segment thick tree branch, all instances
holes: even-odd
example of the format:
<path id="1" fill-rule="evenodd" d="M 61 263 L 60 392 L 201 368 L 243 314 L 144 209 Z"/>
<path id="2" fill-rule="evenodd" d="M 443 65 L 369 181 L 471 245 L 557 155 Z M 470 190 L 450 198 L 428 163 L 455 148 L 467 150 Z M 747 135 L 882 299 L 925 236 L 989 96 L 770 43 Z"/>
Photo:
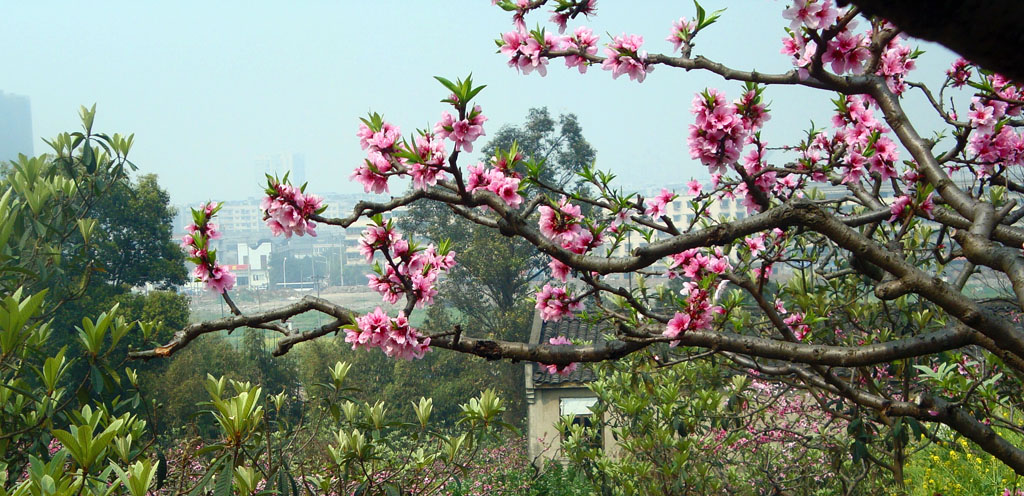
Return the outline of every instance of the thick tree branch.
<path id="1" fill-rule="evenodd" d="M 855 4 L 866 14 L 882 17 L 892 22 L 908 34 L 926 40 L 937 42 L 979 65 L 1017 80 L 1024 80 L 1024 33 L 1020 29 L 1020 23 L 1024 16 L 1024 3 L 1014 0 L 908 0 L 895 2 L 884 0 L 838 0 L 838 5 Z"/>

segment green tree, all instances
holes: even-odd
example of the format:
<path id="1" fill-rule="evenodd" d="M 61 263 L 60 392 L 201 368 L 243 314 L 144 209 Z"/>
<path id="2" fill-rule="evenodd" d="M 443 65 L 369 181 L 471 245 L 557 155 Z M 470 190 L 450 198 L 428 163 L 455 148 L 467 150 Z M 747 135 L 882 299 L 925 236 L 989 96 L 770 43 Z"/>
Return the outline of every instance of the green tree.
<path id="1" fill-rule="evenodd" d="M 140 286 L 150 283 L 162 289 L 185 283 L 187 278 L 183 252 L 172 238 L 172 227 L 175 211 L 170 205 L 170 195 L 158 185 L 156 174 L 145 174 L 137 177 L 133 183 L 117 183 L 97 203 L 95 210 L 102 236 L 97 239 L 98 261 L 97 273 L 101 281 L 112 286 Z"/>
<path id="2" fill-rule="evenodd" d="M 129 172 L 136 167 L 127 158 L 133 140 L 132 136 L 93 134 L 92 129 L 96 108 L 87 109 L 83 107 L 80 112 L 83 128 L 81 132 L 63 133 L 47 141 L 53 152 L 34 157 L 23 156 L 0 167 L 1 178 L 0 217 L 8 226 L 0 235 L 0 256 L 4 264 L 0 273 L 0 286 L 9 292 L 22 286 L 34 294 L 46 288 L 54 305 L 49 306 L 48 312 L 57 312 L 64 303 L 87 293 L 92 276 L 101 270 L 97 261 L 98 243 L 103 236 L 97 218 L 98 205 L 113 191 L 126 183 Z"/>
<path id="3" fill-rule="evenodd" d="M 208 399 L 203 386 L 208 373 L 218 377 L 224 376 L 232 379 L 249 380 L 245 367 L 239 367 L 245 360 L 244 354 L 236 350 L 227 341 L 216 336 L 208 336 L 187 351 L 178 354 L 158 373 L 147 374 L 142 377 L 142 389 L 148 392 L 157 402 L 154 412 L 158 412 L 154 421 L 153 429 L 158 432 L 173 434 L 172 430 L 183 428 L 194 422 L 201 430 L 211 429 L 214 425 L 210 420 L 197 416 L 202 409 L 198 404 Z"/>
<path id="4" fill-rule="evenodd" d="M 159 187 L 155 174 L 140 175 L 134 182 L 124 180 L 111 184 L 92 206 L 91 213 L 96 222 L 90 241 L 90 256 L 82 258 L 68 269 L 69 274 L 78 271 L 89 275 L 81 280 L 82 292 L 71 298 L 55 312 L 54 318 L 58 331 L 48 346 L 55 350 L 68 343 L 74 344 L 73 330 L 79 323 L 80 316 L 94 314 L 120 302 L 132 309 L 125 316 L 130 319 L 140 319 L 144 315 L 158 321 L 164 321 L 152 338 L 165 339 L 172 330 L 181 329 L 188 321 L 186 296 L 163 292 L 152 292 L 148 295 L 133 295 L 130 289 L 150 283 L 164 290 L 186 282 L 187 270 L 184 264 L 184 253 L 172 238 L 172 224 L 174 213 L 168 193 Z M 120 349 L 141 348 L 142 341 L 138 339 L 124 342 Z"/>
<path id="5" fill-rule="evenodd" d="M 524 125 L 507 125 L 501 127 L 483 149 L 484 156 L 495 156 L 498 150 L 510 150 L 514 143 L 526 158 L 544 162 L 546 166 L 541 173 L 541 178 L 551 184 L 562 186 L 579 179 L 576 175 L 596 160 L 596 151 L 583 136 L 582 128 L 575 114 L 560 114 L 557 119 L 552 118 L 547 107 L 529 109 Z M 520 174 L 525 171 L 519 168 Z"/>

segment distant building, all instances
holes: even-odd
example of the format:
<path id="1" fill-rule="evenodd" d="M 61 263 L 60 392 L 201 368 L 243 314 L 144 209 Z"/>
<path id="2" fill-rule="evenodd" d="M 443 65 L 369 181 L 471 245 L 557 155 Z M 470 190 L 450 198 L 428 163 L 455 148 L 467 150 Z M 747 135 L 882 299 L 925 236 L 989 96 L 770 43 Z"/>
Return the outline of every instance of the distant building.
<path id="1" fill-rule="evenodd" d="M 284 174 L 289 173 L 289 179 L 292 184 L 300 186 L 306 182 L 306 172 L 305 155 L 297 153 L 289 154 L 266 154 L 257 156 L 254 163 L 255 171 L 254 177 L 261 178 L 266 174 L 283 178 Z"/>
<path id="2" fill-rule="evenodd" d="M 537 363 L 525 363 L 525 395 L 527 404 L 528 456 L 539 466 L 548 460 L 565 460 L 561 449 L 562 435 L 556 426 L 561 417 L 572 417 L 572 422 L 590 427 L 595 424 L 590 407 L 597 403 L 597 396 L 586 386 L 596 378 L 591 369 L 582 365 L 568 375 L 550 374 Z M 549 322 L 542 321 L 539 312 L 535 312 L 529 343 L 533 344 L 548 343 L 551 338 L 562 336 L 575 340 L 596 343 L 604 341 L 604 329 L 575 317 Z M 614 451 L 615 443 L 608 426 L 589 442 L 604 449 Z"/>
<path id="3" fill-rule="evenodd" d="M 253 245 L 246 243 L 237 243 L 237 261 L 238 265 L 245 268 L 237 273 L 239 286 L 246 286 L 252 289 L 266 289 L 269 285 L 269 263 L 273 248 L 272 244 L 268 239 Z"/>
<path id="4" fill-rule="evenodd" d="M 34 156 L 32 123 L 30 102 L 29 97 L 7 93 L 0 91 L 0 162 L 16 160 L 19 154 Z"/>
<path id="5" fill-rule="evenodd" d="M 260 207 L 262 198 L 253 197 L 245 200 L 236 200 L 222 201 L 223 205 L 213 221 L 225 237 L 239 236 L 248 237 L 251 242 L 267 236 L 270 232 L 263 218 L 263 212 Z M 328 208 L 320 215 L 327 217 L 342 217 L 350 214 L 355 203 L 370 196 L 359 194 L 334 194 L 329 193 L 321 195 Z M 179 205 L 174 227 L 175 232 L 184 234 L 186 225 L 192 223 L 191 208 L 198 208 L 198 204 Z"/>

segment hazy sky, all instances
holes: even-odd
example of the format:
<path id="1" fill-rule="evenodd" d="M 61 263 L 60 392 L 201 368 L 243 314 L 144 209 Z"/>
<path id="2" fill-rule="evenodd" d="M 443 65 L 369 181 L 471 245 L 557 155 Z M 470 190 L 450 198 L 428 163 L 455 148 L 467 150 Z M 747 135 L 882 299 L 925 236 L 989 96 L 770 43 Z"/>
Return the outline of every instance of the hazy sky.
<path id="1" fill-rule="evenodd" d="M 39 139 L 77 128 L 77 106 L 98 103 L 97 130 L 137 134 L 132 157 L 142 172 L 155 172 L 175 203 L 259 196 L 261 179 L 254 172 L 255 157 L 262 154 L 304 153 L 312 191 L 358 192 L 362 189 L 347 178 L 363 157 L 355 135 L 359 117 L 376 110 L 408 132 L 435 123 L 446 106 L 438 101 L 447 95 L 431 76 L 460 77 L 472 72 L 475 80 L 489 86 L 475 99 L 490 119 L 486 128 L 490 136 L 504 123 L 520 123 L 530 107 L 548 106 L 552 113 L 576 112 L 586 135 L 598 152 L 598 167 L 615 171 L 626 185 L 647 185 L 707 177 L 706 169 L 689 159 L 685 139 L 693 94 L 707 86 L 718 86 L 734 99 L 740 84 L 660 66 L 641 84 L 592 67 L 586 76 L 565 68 L 561 60 L 551 62 L 548 77 L 523 76 L 508 68 L 492 40 L 511 28 L 511 16 L 484 0 L 332 1 L 268 2 L 257 1 L 93 2 L 6 2 L 0 16 L 0 90 L 31 97 L 37 154 L 47 149 Z M 779 51 L 785 21 L 780 17 L 785 2 L 770 0 L 705 1 L 708 10 L 729 7 L 721 21 L 699 35 L 695 52 L 743 69 L 786 71 L 790 64 Z M 647 51 L 668 53 L 672 45 L 665 40 L 674 19 L 694 16 L 692 3 L 683 1 L 617 2 L 601 0 L 596 17 L 569 25 L 588 24 L 601 36 L 626 32 L 644 35 Z M 804 89 L 772 88 L 767 93 L 774 113 L 763 134 L 772 146 L 800 137 L 811 119 L 825 125 L 833 94 Z M 911 79 L 937 82 L 954 57 L 935 45 L 920 45 L 927 50 Z M 907 105 L 912 113 L 928 114 L 916 95 Z M 529 25 L 548 20 L 546 11 L 528 18 Z"/>

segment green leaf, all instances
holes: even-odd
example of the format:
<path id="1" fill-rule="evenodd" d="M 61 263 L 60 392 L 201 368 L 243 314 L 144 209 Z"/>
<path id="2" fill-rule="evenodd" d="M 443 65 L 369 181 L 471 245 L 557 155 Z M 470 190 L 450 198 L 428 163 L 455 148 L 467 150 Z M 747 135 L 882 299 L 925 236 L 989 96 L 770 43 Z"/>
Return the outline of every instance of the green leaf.
<path id="1" fill-rule="evenodd" d="M 233 464 L 234 466 L 233 460 L 229 461 L 227 457 L 217 477 L 214 489 L 214 496 L 231 496 L 232 483 L 234 475 Z"/>
<path id="2" fill-rule="evenodd" d="M 454 93 L 458 94 L 458 87 L 454 83 L 447 79 L 439 76 L 435 76 L 435 79 L 445 86 L 446 88 Z"/>
<path id="3" fill-rule="evenodd" d="M 215 461 L 210 467 L 198 483 L 190 493 L 188 493 L 188 496 L 198 496 L 205 493 L 206 486 L 212 478 L 213 476 L 227 460 L 227 454 L 225 456 Z M 228 466 L 229 473 L 228 477 L 230 482 L 230 465 Z"/>
<path id="4" fill-rule="evenodd" d="M 102 373 L 95 365 L 91 365 L 91 371 L 90 375 L 93 391 L 94 393 L 99 394 L 103 392 L 104 388 L 104 382 L 103 378 Z"/>
<path id="5" fill-rule="evenodd" d="M 86 169 L 87 173 L 91 174 L 95 173 L 96 169 L 96 162 L 94 153 L 90 144 L 86 141 L 83 146 L 81 161 Z"/>

